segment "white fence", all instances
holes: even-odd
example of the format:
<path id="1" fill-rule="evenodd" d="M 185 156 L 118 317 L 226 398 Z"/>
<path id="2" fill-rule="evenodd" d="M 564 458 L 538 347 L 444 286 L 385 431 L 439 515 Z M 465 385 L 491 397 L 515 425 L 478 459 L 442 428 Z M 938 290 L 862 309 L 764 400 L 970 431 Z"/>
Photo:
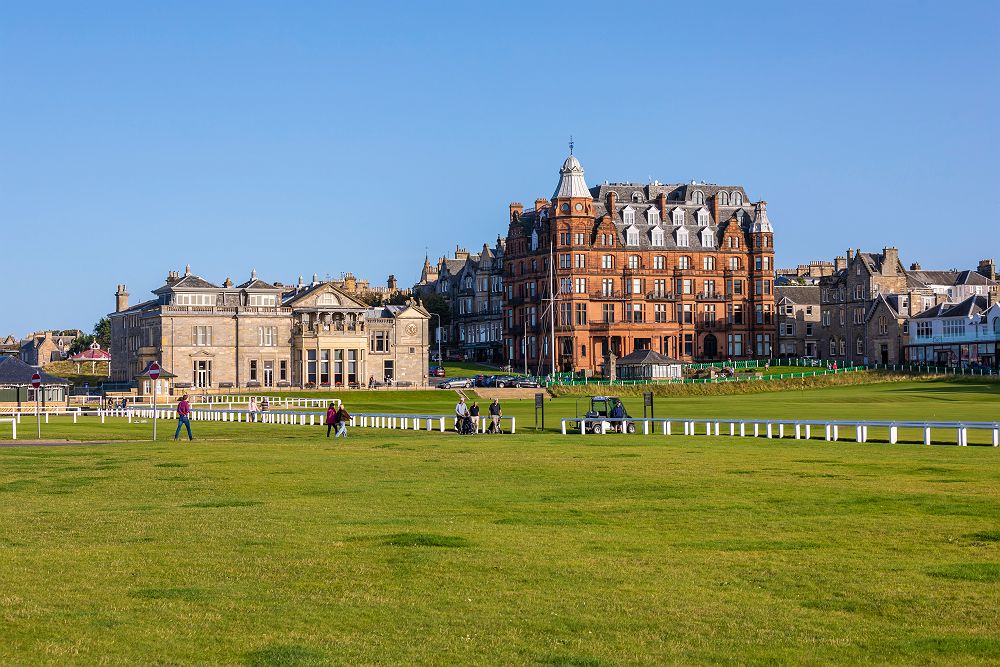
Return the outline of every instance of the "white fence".
<path id="1" fill-rule="evenodd" d="M 628 424 L 641 425 L 642 434 L 649 435 L 655 430 L 662 430 L 663 435 L 674 435 L 674 425 L 681 425 L 684 435 L 782 438 L 786 437 L 786 428 L 797 439 L 812 439 L 812 428 L 822 429 L 824 440 L 838 442 L 842 428 L 849 432 L 853 430 L 855 442 L 867 442 L 870 428 L 886 428 L 890 444 L 898 444 L 900 429 L 912 429 L 922 431 L 924 445 L 932 444 L 932 430 L 951 430 L 955 435 L 955 443 L 960 446 L 968 446 L 968 431 L 984 431 L 989 433 L 992 446 L 1000 447 L 1000 422 L 897 421 L 809 420 L 706 419 L 674 418 L 562 418 L 561 423 L 562 435 L 578 430 L 582 434 L 589 432 L 607 433 L 608 430 L 620 428 L 622 433 L 628 433 Z"/>
<path id="2" fill-rule="evenodd" d="M 324 425 L 326 412 L 315 412 L 296 410 L 269 410 L 264 412 L 232 409 L 192 409 L 190 416 L 192 421 L 212 421 L 310 426 Z M 454 424 L 454 415 L 382 413 L 358 413 L 351 416 L 349 427 L 431 431 L 444 432 Z M 71 416 L 75 425 L 82 416 L 98 418 L 103 425 L 107 418 L 126 418 L 130 424 L 135 419 L 153 419 L 172 420 L 176 418 L 176 411 L 174 407 L 159 408 L 135 406 L 124 409 L 92 409 L 70 408 L 53 409 L 39 413 L 47 425 L 50 416 Z M 11 423 L 14 431 L 13 437 L 16 441 L 16 429 L 22 417 L 35 417 L 34 410 L 27 412 L 15 413 L 12 417 L 0 420 Z M 501 429 L 506 421 L 509 425 L 509 433 L 516 433 L 516 417 L 501 417 Z M 489 417 L 481 417 L 478 431 L 485 433 L 490 421 Z M 331 401 L 324 401 L 325 406 Z"/>

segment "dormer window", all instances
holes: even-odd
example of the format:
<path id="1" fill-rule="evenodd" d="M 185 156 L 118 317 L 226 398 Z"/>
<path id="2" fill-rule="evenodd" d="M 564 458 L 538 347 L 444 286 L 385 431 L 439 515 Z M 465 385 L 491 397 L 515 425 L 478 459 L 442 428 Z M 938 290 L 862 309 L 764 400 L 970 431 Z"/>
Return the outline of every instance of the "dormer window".
<path id="1" fill-rule="evenodd" d="M 635 224 L 635 210 L 631 206 L 627 206 L 622 212 L 622 218 L 623 222 L 626 226 Z"/>
<path id="2" fill-rule="evenodd" d="M 702 208 L 697 211 L 697 219 L 699 227 L 704 227 L 709 225 L 709 215 L 707 209 Z"/>
<path id="3" fill-rule="evenodd" d="M 728 236 L 727 239 L 727 244 L 728 248 L 732 249 L 736 249 L 740 248 L 740 241 L 739 237 L 735 236 Z"/>
<path id="4" fill-rule="evenodd" d="M 530 241 L 530 251 L 536 251 L 538 247 L 538 234 L 537 230 L 533 230 Z"/>
<path id="5" fill-rule="evenodd" d="M 692 202 L 695 204 L 705 204 L 705 197 L 703 192 L 699 190 L 695 190 L 692 194 Z"/>
<path id="6" fill-rule="evenodd" d="M 716 196 L 720 206 L 729 206 L 729 196 L 728 192 L 724 191 L 719 191 Z"/>
<path id="7" fill-rule="evenodd" d="M 631 194 L 631 201 L 635 203 L 641 203 L 642 201 L 642 196 L 640 192 L 636 191 Z"/>
<path id="8" fill-rule="evenodd" d="M 212 306 L 216 305 L 216 295 L 212 294 L 188 293 L 179 293 L 174 295 L 174 305 L 193 306 Z"/>
<path id="9" fill-rule="evenodd" d="M 743 198 L 741 193 L 737 191 L 732 193 L 731 200 L 731 204 L 734 206 L 742 206 L 743 202 Z"/>
<path id="10" fill-rule="evenodd" d="M 248 306 L 267 307 L 274 307 L 276 304 L 276 295 L 266 294 L 248 294 Z"/>
<path id="11" fill-rule="evenodd" d="M 639 232 L 637 228 L 633 225 L 626 230 L 626 242 L 628 246 L 639 246 Z"/>
<path id="12" fill-rule="evenodd" d="M 654 205 L 647 210 L 647 221 L 648 225 L 653 226 L 659 225 L 661 220 L 660 216 L 660 212 Z"/>
<path id="13" fill-rule="evenodd" d="M 703 247 L 715 247 L 715 235 L 710 229 L 706 228 L 701 231 L 701 243 Z"/>
<path id="14" fill-rule="evenodd" d="M 684 223 L 684 210 L 678 207 L 673 210 L 672 215 L 672 221 L 674 226 L 682 226 Z"/>
<path id="15" fill-rule="evenodd" d="M 657 247 L 662 247 L 665 242 L 665 235 L 663 229 L 657 226 L 652 229 L 651 234 L 651 245 Z"/>
<path id="16" fill-rule="evenodd" d="M 689 244 L 689 235 L 687 230 L 683 227 L 679 227 L 676 232 L 676 245 L 680 247 L 687 247 Z"/>

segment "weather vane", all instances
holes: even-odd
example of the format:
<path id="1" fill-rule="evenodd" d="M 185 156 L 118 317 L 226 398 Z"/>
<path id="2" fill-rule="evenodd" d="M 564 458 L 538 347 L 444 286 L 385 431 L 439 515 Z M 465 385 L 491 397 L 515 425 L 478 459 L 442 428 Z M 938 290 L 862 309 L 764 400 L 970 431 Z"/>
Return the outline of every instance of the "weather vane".
<path id="1" fill-rule="evenodd" d="M 570 135 L 570 139 L 569 144 L 570 154 L 573 155 L 574 145 L 574 143 L 572 135 Z"/>

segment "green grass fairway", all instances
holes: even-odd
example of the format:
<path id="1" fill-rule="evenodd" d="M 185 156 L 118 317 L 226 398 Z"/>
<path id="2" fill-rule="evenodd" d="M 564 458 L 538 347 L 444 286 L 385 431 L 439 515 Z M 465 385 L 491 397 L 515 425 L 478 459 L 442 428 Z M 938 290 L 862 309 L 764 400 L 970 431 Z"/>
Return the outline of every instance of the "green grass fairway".
<path id="1" fill-rule="evenodd" d="M 201 663 L 248 665 L 422 664 L 492 665 L 745 664 L 803 663 L 996 664 L 1000 657 L 1000 450 L 713 437 L 569 436 L 528 432 L 498 437 L 354 429 L 347 441 L 326 440 L 323 428 L 195 422 L 196 441 L 0 448 L 0 664 Z M 994 386 L 964 383 L 910 383 L 668 401 L 677 415 L 810 412 L 812 416 L 981 414 L 996 405 Z M 149 425 L 89 419 L 74 425 L 67 419 L 53 419 L 42 434 L 50 438 L 148 439 Z M 362 394 L 396 408 L 423 403 L 442 409 L 454 402 L 454 391 Z M 550 412 L 571 415 L 575 399 L 556 399 Z M 357 410 L 367 409 L 358 393 L 346 395 Z M 525 419 L 529 403 L 507 402 Z"/>

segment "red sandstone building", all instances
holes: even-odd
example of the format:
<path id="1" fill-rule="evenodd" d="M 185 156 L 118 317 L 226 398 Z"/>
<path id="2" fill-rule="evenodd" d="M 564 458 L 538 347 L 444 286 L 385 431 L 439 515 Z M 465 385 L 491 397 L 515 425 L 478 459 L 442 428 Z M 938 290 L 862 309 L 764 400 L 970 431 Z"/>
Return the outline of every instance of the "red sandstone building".
<path id="1" fill-rule="evenodd" d="M 505 270 L 504 351 L 512 366 L 543 374 L 551 370 L 549 311 L 554 312 L 555 365 L 559 371 L 601 371 L 609 353 L 621 356 L 646 348 L 683 361 L 694 361 L 770 357 L 775 337 L 773 283 L 774 273 L 773 234 L 764 202 L 750 203 L 742 187 L 707 184 L 607 184 L 588 189 L 580 163 L 572 154 L 563 164 L 553 200 L 537 199 L 533 210 L 524 211 L 521 204 L 511 203 Z M 549 271 L 550 255 L 555 269 Z"/>

